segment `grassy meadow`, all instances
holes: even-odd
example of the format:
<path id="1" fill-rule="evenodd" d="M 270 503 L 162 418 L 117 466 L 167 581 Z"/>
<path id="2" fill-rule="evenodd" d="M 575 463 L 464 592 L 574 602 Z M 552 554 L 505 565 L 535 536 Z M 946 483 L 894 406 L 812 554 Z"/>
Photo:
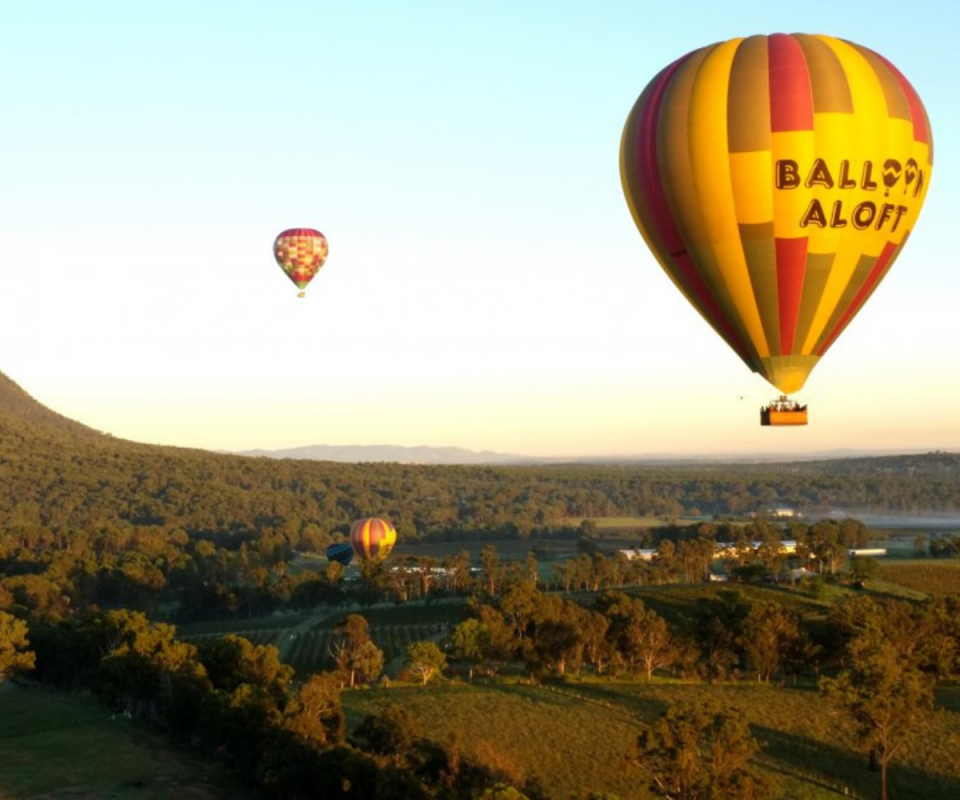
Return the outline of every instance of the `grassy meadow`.
<path id="1" fill-rule="evenodd" d="M 190 798 L 194 800 L 223 800 L 252 797 L 251 793 L 210 764 L 197 761 L 122 716 L 111 715 L 98 700 L 88 695 L 56 692 L 34 686 L 22 688 L 8 681 L 0 684 L 0 798 L 111 798 L 115 800 L 149 800 Z"/>
<path id="2" fill-rule="evenodd" d="M 531 549 L 535 549 L 541 559 L 547 561 L 568 558 L 578 554 L 576 537 L 563 538 L 469 539 L 450 541 L 435 540 L 399 542 L 392 552 L 400 556 L 427 556 L 439 558 L 455 555 L 465 550 L 470 554 L 472 562 L 479 563 L 481 551 L 492 543 L 503 561 L 523 559 Z M 601 546 L 638 547 L 643 535 L 650 530 L 664 525 L 673 520 L 661 517 L 646 516 L 642 517 L 610 517 L 588 518 L 596 527 Z M 562 521 L 564 528 L 577 529 L 586 518 L 571 517 Z M 678 518 L 678 524 L 692 524 L 698 520 L 692 518 Z"/>
<path id="3" fill-rule="evenodd" d="M 902 559 L 880 560 L 879 578 L 886 582 L 898 585 L 927 596 L 933 596 L 960 593 L 960 559 L 946 559 L 921 558 L 917 559 Z"/>
<path id="4" fill-rule="evenodd" d="M 744 713 L 763 749 L 756 763 L 776 788 L 775 797 L 796 800 L 825 800 L 842 796 L 868 798 L 876 796 L 877 775 L 867 769 L 867 756 L 852 748 L 853 734 L 851 726 L 834 713 L 814 688 L 778 688 L 754 684 L 722 685 L 659 683 L 570 683 L 554 686 L 536 686 L 523 683 L 478 683 L 474 684 L 358 690 L 342 695 L 351 729 L 367 714 L 382 712 L 391 702 L 403 706 L 416 720 L 422 736 L 441 742 L 454 742 L 463 751 L 519 781 L 534 778 L 552 798 L 575 798 L 587 792 L 607 792 L 638 800 L 653 798 L 641 773 L 627 766 L 625 757 L 638 732 L 675 701 L 705 696 Z M 960 791 L 960 714 L 941 707 L 933 724 L 921 732 L 894 763 L 890 775 L 891 797 L 954 800 Z"/>

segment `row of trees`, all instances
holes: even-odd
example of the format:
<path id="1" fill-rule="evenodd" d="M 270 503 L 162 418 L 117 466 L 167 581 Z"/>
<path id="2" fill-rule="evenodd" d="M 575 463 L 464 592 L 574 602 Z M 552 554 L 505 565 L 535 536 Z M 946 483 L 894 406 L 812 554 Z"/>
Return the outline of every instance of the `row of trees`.
<path id="1" fill-rule="evenodd" d="M 644 544 L 656 548 L 649 560 L 632 560 L 620 550 L 605 558 L 596 539 L 583 537 L 579 543 L 584 553 L 577 558 L 554 566 L 555 583 L 566 591 L 581 589 L 591 591 L 618 586 L 661 584 L 681 582 L 694 583 L 711 580 L 713 566 L 718 564 L 726 576 L 742 580 L 769 577 L 780 580 L 789 566 L 812 567 L 821 574 L 836 575 L 845 566 L 851 549 L 865 547 L 869 538 L 869 530 L 861 521 L 847 518 L 842 520 L 825 519 L 809 524 L 792 521 L 782 525 L 761 520 L 742 525 L 702 523 L 683 526 L 664 526 L 651 530 Z"/>
<path id="2" fill-rule="evenodd" d="M 717 596 L 698 599 L 691 615 L 671 624 L 638 598 L 619 591 L 597 594 L 588 606 L 556 594 L 540 592 L 531 582 L 517 583 L 498 598 L 473 604 L 474 616 L 457 626 L 451 638 L 453 656 L 491 671 L 506 662 L 523 662 L 532 674 L 580 672 L 586 668 L 597 674 L 618 676 L 643 674 L 649 681 L 655 670 L 670 669 L 680 677 L 722 680 L 745 672 L 766 683 L 776 676 L 794 676 L 811 669 L 814 658 L 824 646 L 815 643 L 805 629 L 799 614 L 775 602 L 749 602 L 737 591 L 721 591 Z"/>
<path id="3" fill-rule="evenodd" d="M 330 562 L 322 572 L 288 570 L 294 555 L 292 546 L 262 550 L 262 543 L 242 541 L 238 547 L 179 531 L 162 540 L 143 536 L 120 540 L 107 528 L 88 538 L 91 549 L 80 548 L 78 541 L 63 540 L 58 547 L 27 547 L 14 536 L 0 534 L 0 609 L 16 606 L 47 617 L 64 618 L 74 609 L 126 607 L 186 622 L 197 615 L 231 617 L 261 615 L 284 609 L 306 609 L 358 599 L 365 601 L 426 599 L 435 595 L 464 595 L 479 590 L 495 595 L 505 586 L 539 573 L 535 547 L 522 562 L 503 562 L 493 544 L 483 548 L 478 565 L 473 565 L 466 550 L 440 558 L 429 556 L 396 556 L 383 563 L 365 563 L 362 583 L 349 587 L 344 584 L 342 566 Z M 667 525 L 652 531 L 647 543 L 658 543 L 653 561 L 631 560 L 618 550 L 604 554 L 601 540 L 583 534 L 578 543 L 582 553 L 576 558 L 552 564 L 552 585 L 567 591 L 594 591 L 617 587 L 709 580 L 712 563 L 720 556 L 727 575 L 743 579 L 782 574 L 790 560 L 834 574 L 844 562 L 850 547 L 862 546 L 869 532 L 861 522 L 849 520 L 780 526 L 760 521 L 744 526 L 721 526 L 705 523 L 681 527 Z M 793 537 L 796 552 L 788 554 L 781 540 Z M 720 550 L 720 542 L 733 542 L 732 547 Z"/>
<path id="4" fill-rule="evenodd" d="M 933 538 L 929 541 L 926 548 L 931 556 L 940 558 L 960 556 L 960 535 L 946 535 Z M 922 544 L 925 542 L 918 542 L 918 552 L 923 552 Z"/>
<path id="5" fill-rule="evenodd" d="M 797 608 L 777 601 L 751 599 L 737 589 L 720 589 L 697 598 L 688 610 L 664 619 L 638 597 L 621 591 L 596 593 L 585 604 L 558 594 L 540 591 L 531 580 L 514 584 L 498 597 L 471 600 L 472 617 L 459 625 L 451 636 L 456 656 L 491 663 L 518 661 L 539 672 L 590 669 L 602 674 L 644 674 L 649 678 L 656 669 L 672 668 L 680 677 L 719 680 L 748 675 L 759 681 L 784 680 L 846 668 L 851 660 L 850 642 L 868 634 L 882 637 L 923 671 L 939 680 L 960 678 L 960 598 L 950 595 L 920 603 L 858 595 L 835 604 L 824 619 L 806 620 Z"/>

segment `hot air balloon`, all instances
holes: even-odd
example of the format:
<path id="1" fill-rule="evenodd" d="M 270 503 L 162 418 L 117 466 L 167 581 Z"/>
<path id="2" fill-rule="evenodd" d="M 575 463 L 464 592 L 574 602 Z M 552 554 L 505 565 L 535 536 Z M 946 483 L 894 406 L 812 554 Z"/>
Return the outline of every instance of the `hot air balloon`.
<path id="1" fill-rule="evenodd" d="M 353 523 L 350 533 L 350 541 L 354 551 L 358 558 L 368 561 L 372 561 L 385 559 L 392 549 L 396 541 L 397 536 L 396 531 L 389 522 L 380 518 L 372 517 L 359 520 Z"/>
<path id="2" fill-rule="evenodd" d="M 274 241 L 274 254 L 277 262 L 283 271 L 300 290 L 298 297 L 305 297 L 305 288 L 324 264 L 328 253 L 328 243 L 323 234 L 317 230 L 306 228 L 287 229 L 279 234 Z"/>
<path id="3" fill-rule="evenodd" d="M 326 554 L 328 560 L 338 562 L 344 567 L 348 565 L 352 559 L 353 555 L 353 546 L 348 542 L 338 542 L 327 547 Z"/>
<path id="4" fill-rule="evenodd" d="M 690 52 L 662 70 L 645 88 L 625 122 L 620 151 L 621 178 L 628 205 L 643 238 L 675 285 L 743 361 L 781 391 L 777 418 L 794 410 L 786 396 L 800 390 L 814 367 L 871 296 L 896 259 L 914 227 L 929 186 L 933 151 L 930 124 L 918 94 L 896 67 L 879 54 L 851 42 L 821 35 L 777 34 L 733 39 Z"/>

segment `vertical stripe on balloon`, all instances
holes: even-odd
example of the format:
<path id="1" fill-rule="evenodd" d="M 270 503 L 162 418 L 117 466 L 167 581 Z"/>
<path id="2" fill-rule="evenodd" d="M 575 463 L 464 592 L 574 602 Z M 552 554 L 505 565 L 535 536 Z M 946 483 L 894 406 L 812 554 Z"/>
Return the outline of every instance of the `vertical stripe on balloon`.
<path id="1" fill-rule="evenodd" d="M 731 67 L 727 103 L 727 120 L 728 148 L 731 154 L 767 151 L 771 150 L 771 100 L 769 90 L 769 64 L 766 37 L 752 36 L 744 40 L 737 49 Z"/>
<path id="2" fill-rule="evenodd" d="M 898 246 L 889 241 L 874 263 L 866 279 L 850 304 L 844 312 L 831 334 L 817 352 L 817 356 L 822 356 L 829 348 L 850 321 L 857 313 L 883 277 L 897 252 Z"/>
<path id="3" fill-rule="evenodd" d="M 795 353 L 795 339 L 806 264 L 808 239 L 804 237 L 791 239 L 776 238 L 776 249 L 777 275 L 781 355 L 790 355 Z"/>
<path id="4" fill-rule="evenodd" d="M 802 50 L 809 74 L 814 114 L 837 113 L 850 114 L 854 112 L 853 100 L 847 76 L 835 52 L 818 36 L 801 34 L 794 37 Z"/>
<path id="5" fill-rule="evenodd" d="M 777 255 L 772 221 L 764 224 L 750 225 L 740 225 L 740 236 L 751 279 L 758 308 L 767 309 L 776 309 L 778 293 L 777 272 Z M 771 354 L 779 354 L 781 350 L 781 336 L 778 315 L 774 313 L 761 314 L 761 321 Z"/>
<path id="6" fill-rule="evenodd" d="M 728 316 L 714 297 L 687 251 L 687 247 L 679 231 L 666 195 L 660 169 L 657 142 L 661 107 L 666 90 L 675 73 L 685 63 L 683 58 L 664 69 L 644 94 L 628 120 L 629 129 L 625 132 L 623 154 L 628 195 L 633 192 L 640 201 L 635 207 L 635 215 L 642 232 L 659 245 L 651 248 L 663 262 L 665 269 L 679 285 L 692 302 L 742 359 L 750 361 L 750 349 L 732 325 Z M 635 147 L 627 147 L 628 142 L 634 143 Z"/>
<path id="7" fill-rule="evenodd" d="M 911 84 L 894 65 L 882 56 L 871 51 L 869 52 L 886 66 L 894 76 L 904 93 L 909 110 L 909 117 L 913 124 L 914 137 L 916 141 L 931 145 L 930 160 L 932 164 L 932 138 L 930 132 L 929 124 L 924 107 L 919 97 Z"/>
<path id="8" fill-rule="evenodd" d="M 809 75 L 803 52 L 799 44 L 793 37 L 783 34 L 774 34 L 768 39 L 769 53 L 769 84 L 772 132 L 797 131 L 813 130 L 813 103 Z"/>
<path id="9" fill-rule="evenodd" d="M 823 298 L 824 292 L 836 258 L 836 253 L 815 253 L 807 252 L 803 288 L 796 329 L 796 337 L 794 347 L 795 351 L 802 354 L 809 354 L 813 350 L 808 342 L 817 312 Z"/>

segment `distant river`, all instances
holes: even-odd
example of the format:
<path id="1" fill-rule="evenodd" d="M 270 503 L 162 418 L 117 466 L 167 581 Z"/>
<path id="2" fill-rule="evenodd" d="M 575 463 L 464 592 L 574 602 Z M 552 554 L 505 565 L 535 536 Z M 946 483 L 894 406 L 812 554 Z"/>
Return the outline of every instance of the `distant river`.
<path id="1" fill-rule="evenodd" d="M 860 520 L 869 527 L 890 529 L 903 528 L 937 530 L 960 529 L 960 514 L 926 515 L 881 515 L 865 513 L 851 513 L 847 515 Z"/>

